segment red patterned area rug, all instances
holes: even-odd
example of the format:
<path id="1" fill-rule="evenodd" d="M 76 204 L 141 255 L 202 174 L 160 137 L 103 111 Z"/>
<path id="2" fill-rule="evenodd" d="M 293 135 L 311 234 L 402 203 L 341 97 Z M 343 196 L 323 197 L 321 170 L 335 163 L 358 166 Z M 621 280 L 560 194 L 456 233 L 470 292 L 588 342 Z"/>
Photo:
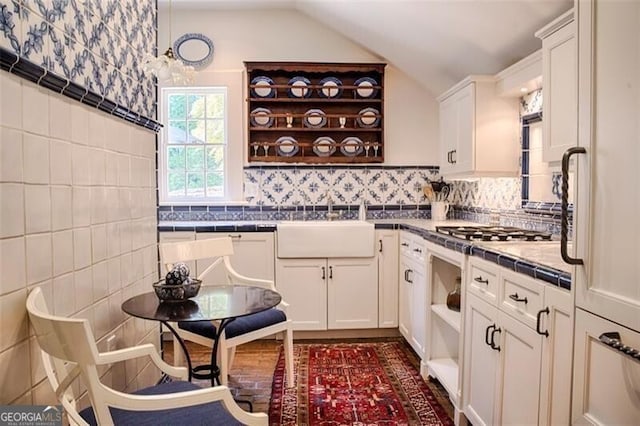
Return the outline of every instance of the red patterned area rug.
<path id="1" fill-rule="evenodd" d="M 281 351 L 274 376 L 269 414 L 270 425 L 312 426 L 317 425 L 398 425 L 454 425 L 452 421 L 404 352 L 401 342 L 385 342 L 381 343 L 294 344 L 294 364 L 297 387 L 284 388 L 285 374 L 284 357 Z"/>

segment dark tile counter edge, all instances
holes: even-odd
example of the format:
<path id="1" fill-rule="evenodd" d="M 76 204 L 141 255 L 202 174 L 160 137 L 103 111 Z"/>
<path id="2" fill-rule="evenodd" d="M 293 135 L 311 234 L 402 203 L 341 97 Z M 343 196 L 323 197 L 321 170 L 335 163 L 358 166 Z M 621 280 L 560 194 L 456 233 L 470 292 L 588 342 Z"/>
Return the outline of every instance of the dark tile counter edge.
<path id="1" fill-rule="evenodd" d="M 503 253 L 475 246 L 471 243 L 406 224 L 382 223 L 375 223 L 375 229 L 400 230 L 405 230 L 422 237 L 426 240 L 444 247 L 464 254 L 476 256 L 511 270 L 568 290 L 571 290 L 571 274 L 515 257 L 510 256 Z M 205 232 L 275 232 L 278 225 L 274 224 L 247 224 L 191 225 L 159 226 L 158 232 L 171 232 L 188 231 L 200 233 Z"/>

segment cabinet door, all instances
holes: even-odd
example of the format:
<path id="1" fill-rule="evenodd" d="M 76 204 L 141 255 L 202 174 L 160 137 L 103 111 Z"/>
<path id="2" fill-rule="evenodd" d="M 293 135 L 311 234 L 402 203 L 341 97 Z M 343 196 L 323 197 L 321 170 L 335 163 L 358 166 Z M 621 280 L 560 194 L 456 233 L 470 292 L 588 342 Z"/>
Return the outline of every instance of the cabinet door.
<path id="1" fill-rule="evenodd" d="M 543 39 L 543 77 L 544 109 L 543 132 L 543 162 L 560 161 L 564 152 L 571 146 L 575 146 L 577 139 L 577 52 L 575 37 L 575 23 L 571 21 Z"/>
<path id="2" fill-rule="evenodd" d="M 452 96 L 440 102 L 439 114 L 440 112 L 440 173 L 445 174 L 453 170 L 453 165 L 452 154 L 457 146 L 458 131 L 457 118 L 457 98 Z"/>
<path id="3" fill-rule="evenodd" d="M 495 424 L 515 425 L 538 424 L 539 401 L 540 395 L 540 374 L 542 350 L 542 337 L 531 328 L 499 310 L 498 317 L 499 332 L 495 336 L 495 341 L 500 347 L 501 360 L 497 384 L 498 388 Z"/>
<path id="4" fill-rule="evenodd" d="M 378 245 L 377 259 L 378 263 L 378 283 L 379 287 L 378 298 L 378 328 L 393 328 L 398 327 L 398 263 L 399 259 L 398 240 L 398 232 L 393 230 L 379 230 L 375 232 Z"/>
<path id="5" fill-rule="evenodd" d="M 411 306 L 411 344 L 414 349 L 421 359 L 425 359 L 426 347 L 426 334 L 427 312 L 428 305 L 427 300 L 427 278 L 424 264 L 414 266 L 409 274 L 409 278 L 411 282 L 411 298 L 410 302 Z"/>
<path id="6" fill-rule="evenodd" d="M 411 341 L 411 313 L 412 307 L 411 303 L 412 291 L 412 285 L 409 281 L 409 275 L 412 267 L 411 260 L 406 256 L 400 256 L 399 281 L 399 331 L 404 336 L 407 341 Z"/>
<path id="7" fill-rule="evenodd" d="M 467 418 L 475 425 L 494 425 L 494 409 L 496 378 L 499 357 L 498 352 L 487 345 L 486 340 L 488 334 L 497 324 L 497 309 L 471 293 L 467 292 L 467 300 L 465 305 L 464 378 L 463 392 L 464 412 Z"/>
<path id="8" fill-rule="evenodd" d="M 253 278 L 274 280 L 274 263 L 275 259 L 274 250 L 274 240 L 273 233 L 250 233 L 235 233 L 231 234 L 221 233 L 196 233 L 196 239 L 205 239 L 231 237 L 233 242 L 234 254 L 230 259 L 232 265 L 235 270 L 242 275 Z M 208 284 L 216 284 L 225 283 L 226 279 L 223 267 L 217 267 L 208 274 L 204 282 Z M 197 265 L 198 271 L 203 271 L 211 264 L 211 260 L 198 260 Z"/>
<path id="9" fill-rule="evenodd" d="M 475 158 L 475 128 L 476 124 L 475 119 L 475 84 L 472 83 L 461 89 L 457 96 L 457 123 L 458 133 L 457 144 L 453 155 L 454 167 L 456 174 L 473 170 L 475 166 L 474 162 Z"/>
<path id="10" fill-rule="evenodd" d="M 640 331 L 640 293 L 638 283 L 640 275 L 640 221 L 636 218 L 640 201 L 640 168 L 636 166 L 640 161 L 640 135 L 638 124 L 640 120 L 640 92 L 638 88 L 640 40 L 637 33 L 640 26 L 640 2 L 581 1 L 576 3 L 579 33 L 579 144 L 586 148 L 587 154 L 578 156 L 578 205 L 574 214 L 577 232 L 576 241 L 578 256 L 584 259 L 584 266 L 577 266 L 574 282 L 576 286 L 576 304 L 584 309 L 634 330 Z"/>
<path id="11" fill-rule="evenodd" d="M 378 328 L 378 282 L 376 257 L 371 258 L 333 259 L 328 260 L 327 283 L 327 316 L 329 329 L 345 329 Z"/>
<path id="12" fill-rule="evenodd" d="M 327 287 L 326 283 L 327 271 L 326 259 L 278 259 L 276 265 L 276 279 L 275 284 L 278 291 L 289 305 L 288 313 L 292 320 L 293 330 L 327 330 Z"/>
<path id="13" fill-rule="evenodd" d="M 540 415 L 539 424 L 544 425 L 562 425 L 570 424 L 572 355 L 573 351 L 573 303 L 571 293 L 563 289 L 547 286 L 544 293 L 545 309 L 539 316 L 539 332 L 548 334 L 543 337 L 542 350 Z"/>

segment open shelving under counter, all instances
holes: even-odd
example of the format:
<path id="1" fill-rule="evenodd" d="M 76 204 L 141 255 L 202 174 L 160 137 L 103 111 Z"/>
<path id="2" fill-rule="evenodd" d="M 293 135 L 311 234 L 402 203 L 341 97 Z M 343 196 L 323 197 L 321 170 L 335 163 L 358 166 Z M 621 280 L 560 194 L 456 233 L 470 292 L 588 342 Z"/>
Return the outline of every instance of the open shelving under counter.
<path id="1" fill-rule="evenodd" d="M 431 304 L 431 311 L 446 323 L 454 330 L 459 333 L 462 326 L 461 313 L 452 310 L 448 308 L 446 304 Z"/>

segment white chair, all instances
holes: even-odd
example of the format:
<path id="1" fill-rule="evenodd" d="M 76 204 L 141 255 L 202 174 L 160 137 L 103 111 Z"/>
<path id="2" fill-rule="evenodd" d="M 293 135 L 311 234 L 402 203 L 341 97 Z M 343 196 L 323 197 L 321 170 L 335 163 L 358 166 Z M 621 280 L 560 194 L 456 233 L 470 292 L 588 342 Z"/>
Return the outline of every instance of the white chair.
<path id="1" fill-rule="evenodd" d="M 41 352 L 45 371 L 55 393 L 67 413 L 69 422 L 74 425 L 154 425 L 189 424 L 226 425 L 231 424 L 268 425 L 268 416 L 263 413 L 246 413 L 236 403 L 226 385 L 203 389 L 185 380 L 177 380 L 142 389 L 131 394 L 120 392 L 101 383 L 98 373 L 98 366 L 146 356 L 162 371 L 170 376 L 186 379 L 188 371 L 182 367 L 174 367 L 162 361 L 154 346 L 149 344 L 103 353 L 98 352 L 94 337 L 87 319 L 74 319 L 50 315 L 41 288 L 35 288 L 28 296 L 26 306 Z M 79 377 L 86 387 L 91 406 L 81 411 L 77 410 L 73 384 Z"/>
<path id="2" fill-rule="evenodd" d="M 233 360 L 236 346 L 258 339 L 282 332 L 283 336 L 286 371 L 286 382 L 289 387 L 294 386 L 293 362 L 293 343 L 291 321 L 286 315 L 287 304 L 284 300 L 275 308 L 235 319 L 227 325 L 219 339 L 218 358 L 217 363 L 220 369 L 220 380 L 225 386 L 228 382 L 228 373 Z M 236 272 L 231 265 L 229 256 L 233 255 L 233 247 L 231 237 L 219 238 L 180 242 L 160 243 L 160 257 L 168 273 L 176 263 L 210 259 L 214 261 L 203 271 L 198 273 L 197 278 L 202 280 L 217 267 L 224 267 L 226 282 L 218 284 L 224 285 L 243 284 L 263 287 L 277 291 L 273 281 L 245 277 Z M 180 322 L 174 328 L 183 340 L 187 340 L 212 348 L 217 328 L 211 321 L 197 321 L 195 322 Z M 174 337 L 174 358 L 177 362 L 182 359 L 182 350 Z"/>

